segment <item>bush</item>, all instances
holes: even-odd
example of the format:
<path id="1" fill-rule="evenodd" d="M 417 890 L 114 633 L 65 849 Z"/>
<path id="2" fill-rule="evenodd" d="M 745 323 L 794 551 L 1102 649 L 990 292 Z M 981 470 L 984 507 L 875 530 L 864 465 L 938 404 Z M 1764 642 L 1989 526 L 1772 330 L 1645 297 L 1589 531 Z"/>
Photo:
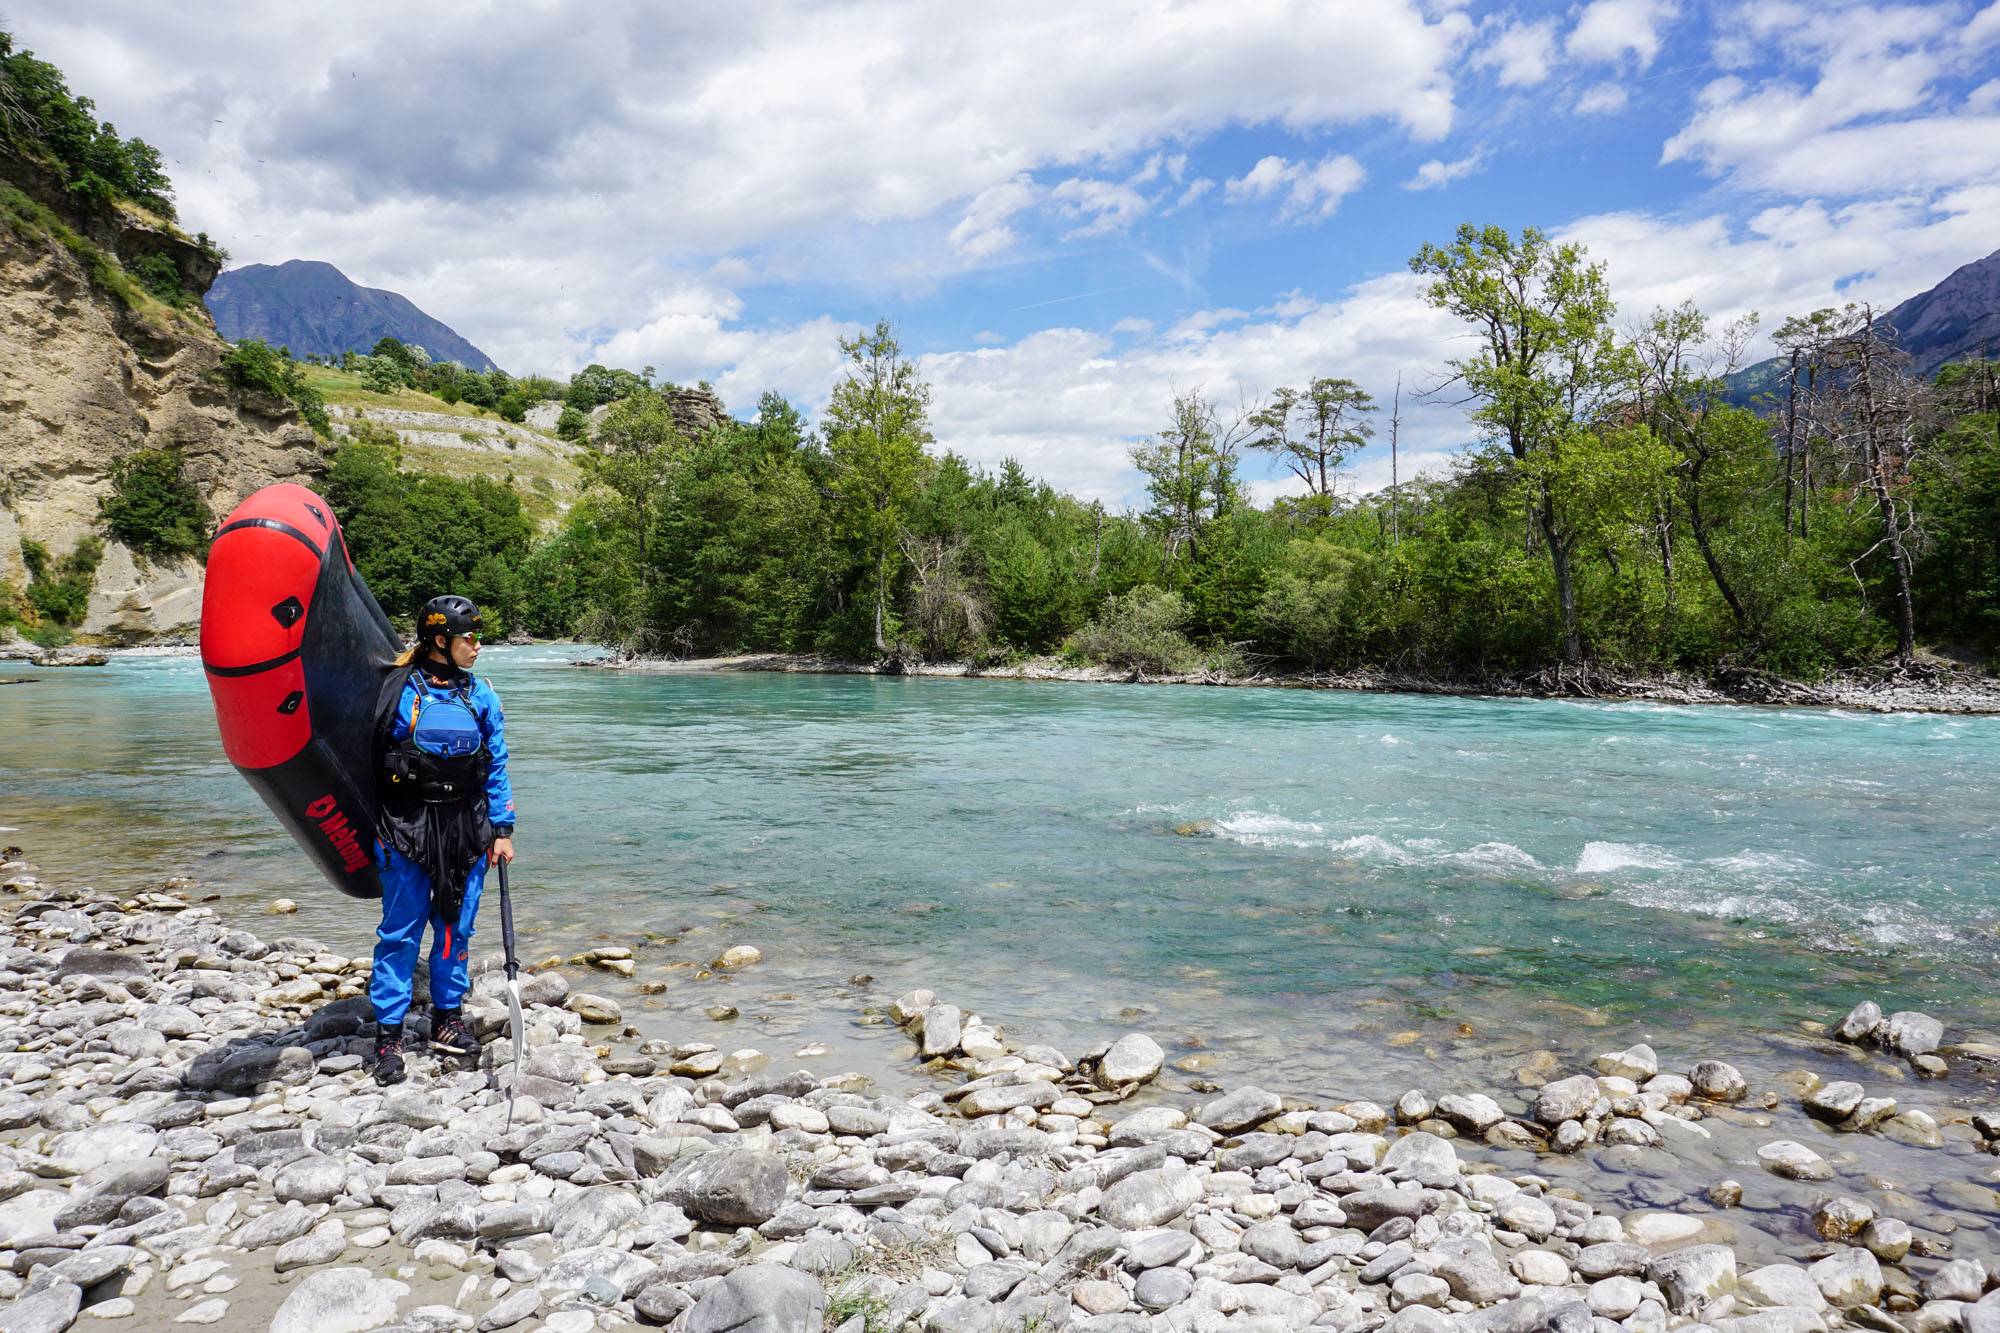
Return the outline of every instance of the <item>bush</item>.
<path id="1" fill-rule="evenodd" d="M 518 424 L 525 419 L 528 404 L 524 396 L 517 390 L 508 393 L 501 398 L 497 406 L 497 411 L 507 421 Z"/>
<path id="2" fill-rule="evenodd" d="M 297 407 L 302 417 L 315 432 L 324 437 L 332 434 L 322 395 L 306 381 L 298 364 L 283 349 L 274 349 L 260 339 L 246 339 L 233 345 L 220 364 L 220 370 L 225 380 L 241 388 L 291 400 Z"/>
<path id="3" fill-rule="evenodd" d="M 374 354 L 364 359 L 362 370 L 365 386 L 372 392 L 383 394 L 394 392 L 406 386 L 407 382 L 406 366 L 396 358 L 385 354 Z"/>
<path id="4" fill-rule="evenodd" d="M 167 255 L 155 253 L 139 257 L 126 265 L 126 269 L 146 291 L 165 304 L 176 307 L 185 306 L 189 300 L 178 266 Z"/>
<path id="5" fill-rule="evenodd" d="M 1261 641 L 1264 645 L 1317 671 L 1337 661 L 1347 644 L 1345 594 L 1358 553 L 1330 542 L 1297 539 L 1288 544 L 1279 571 L 1272 577 L 1256 609 Z"/>
<path id="6" fill-rule="evenodd" d="M 558 417 L 555 428 L 557 434 L 562 438 L 578 443 L 587 443 L 589 432 L 589 415 L 572 405 L 565 404 Z"/>
<path id="7" fill-rule="evenodd" d="M 55 625 L 67 627 L 79 624 L 85 616 L 95 572 L 103 554 L 102 542 L 93 536 L 79 539 L 69 558 L 57 562 L 42 543 L 23 539 L 22 550 L 31 578 L 27 593 L 28 604 L 40 619 Z"/>
<path id="8" fill-rule="evenodd" d="M 112 470 L 112 493 L 100 500 L 100 513 L 111 533 L 133 550 L 157 557 L 198 554 L 204 550 L 213 515 L 185 471 L 183 455 L 177 448 L 138 451 L 115 464 Z"/>
<path id="9" fill-rule="evenodd" d="M 1121 596 L 1111 596 L 1097 618 L 1070 638 L 1069 653 L 1086 661 L 1153 674 L 1183 674 L 1201 669 L 1203 656 L 1181 631 L 1190 616 L 1184 601 L 1178 594 L 1152 586 L 1140 586 Z"/>

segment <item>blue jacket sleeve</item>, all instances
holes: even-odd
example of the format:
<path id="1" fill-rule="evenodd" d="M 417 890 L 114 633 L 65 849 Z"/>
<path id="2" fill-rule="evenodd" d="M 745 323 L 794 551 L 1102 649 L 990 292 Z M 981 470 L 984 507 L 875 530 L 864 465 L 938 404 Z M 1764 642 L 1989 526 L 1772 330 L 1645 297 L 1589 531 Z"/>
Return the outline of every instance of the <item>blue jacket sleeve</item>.
<path id="1" fill-rule="evenodd" d="M 412 732 L 414 708 L 419 687 L 413 677 L 405 681 L 390 719 L 388 738 L 392 744 L 407 740 Z"/>
<path id="2" fill-rule="evenodd" d="M 497 827 L 511 828 L 516 822 L 516 810 L 508 772 L 508 753 L 504 735 L 504 714 L 498 695 L 486 681 L 478 682 L 481 724 L 490 754 L 490 765 L 486 784 L 490 822 Z"/>

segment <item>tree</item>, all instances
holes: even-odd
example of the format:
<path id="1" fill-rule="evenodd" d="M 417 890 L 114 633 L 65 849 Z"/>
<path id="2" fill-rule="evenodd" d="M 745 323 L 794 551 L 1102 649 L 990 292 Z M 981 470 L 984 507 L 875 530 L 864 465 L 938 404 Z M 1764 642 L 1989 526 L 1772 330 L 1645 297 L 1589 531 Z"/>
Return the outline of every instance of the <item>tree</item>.
<path id="1" fill-rule="evenodd" d="M 1846 306 L 1837 324 L 1837 335 L 1829 347 L 1829 362 L 1842 378 L 1835 409 L 1852 468 L 1875 504 L 1879 528 L 1878 542 L 1854 562 L 1856 566 L 1877 550 L 1885 550 L 1889 558 L 1899 661 L 1908 662 L 1914 657 L 1913 545 L 1920 533 L 1909 486 L 1909 467 L 1915 448 L 1926 389 L 1906 373 L 1908 357 L 1893 345 L 1894 330 L 1878 323 L 1871 305 Z"/>
<path id="2" fill-rule="evenodd" d="M 1130 457 L 1146 478 L 1151 506 L 1144 517 L 1159 537 L 1169 566 L 1200 558 L 1205 529 L 1237 500 L 1239 492 L 1236 477 L 1237 447 L 1250 431 L 1248 413 L 1225 425 L 1213 404 L 1200 389 L 1175 394 L 1172 405 L 1173 423 L 1150 443 L 1133 447 Z"/>
<path id="3" fill-rule="evenodd" d="M 1472 416 L 1517 464 L 1540 461 L 1531 478 L 1533 521 L 1551 562 L 1562 623 L 1564 662 L 1578 664 L 1583 657 L 1574 578 L 1575 534 L 1560 520 L 1557 490 L 1566 475 L 1559 458 L 1564 445 L 1595 420 L 1631 385 L 1631 360 L 1612 334 L 1614 308 L 1600 264 L 1588 263 L 1581 245 L 1552 243 L 1538 228 L 1525 228 L 1517 239 L 1502 228 L 1462 224 L 1449 246 L 1424 245 L 1409 263 L 1414 273 L 1427 278 L 1426 299 L 1472 325 L 1481 344 L 1473 356 L 1450 362 L 1449 384 L 1460 385 L 1475 407 Z"/>
<path id="4" fill-rule="evenodd" d="M 581 466 L 586 485 L 602 485 L 617 496 L 632 540 L 642 586 L 650 581 L 646 547 L 653 522 L 654 501 L 663 484 L 674 452 L 685 444 L 666 401 L 658 394 L 648 392 L 619 400 L 605 415 L 590 448 L 581 455 Z"/>
<path id="5" fill-rule="evenodd" d="M 1785 534 L 1791 535 L 1795 512 L 1799 537 L 1809 537 L 1809 513 L 1813 488 L 1812 447 L 1818 428 L 1817 411 L 1821 377 L 1826 369 L 1831 345 L 1838 335 L 1839 312 L 1827 307 L 1805 316 L 1794 316 L 1784 321 L 1774 334 L 1774 341 L 1787 360 L 1781 455 L 1784 461 L 1783 516 Z"/>
<path id="6" fill-rule="evenodd" d="M 1268 405 L 1252 415 L 1248 423 L 1257 433 L 1248 444 L 1276 455 L 1329 509 L 1333 495 L 1331 475 L 1353 450 L 1363 447 L 1374 431 L 1364 417 L 1377 409 L 1372 397 L 1350 379 L 1322 377 L 1312 380 L 1304 392 L 1288 388 L 1277 389 Z"/>
<path id="7" fill-rule="evenodd" d="M 1729 410 L 1723 396 L 1726 377 L 1734 371 L 1758 321 L 1753 313 L 1726 326 L 1717 341 L 1709 338 L 1708 319 L 1689 301 L 1671 310 L 1657 309 L 1633 341 L 1640 372 L 1640 405 L 1642 416 L 1657 437 L 1676 451 L 1677 491 L 1685 508 L 1690 531 L 1713 582 L 1741 633 L 1752 629 L 1746 608 L 1718 555 L 1705 502 L 1708 470 L 1728 436 L 1715 428 L 1720 414 Z M 1662 548 L 1670 551 L 1671 525 L 1667 516 L 1661 516 Z"/>
<path id="8" fill-rule="evenodd" d="M 918 493 L 926 464 L 924 446 L 932 441 L 927 420 L 930 391 L 912 362 L 905 358 L 888 322 L 882 319 L 870 334 L 839 342 L 847 364 L 845 376 L 834 390 L 825 413 L 824 428 L 833 465 L 833 490 L 843 530 L 858 549 L 872 585 L 874 649 L 881 654 L 890 650 L 884 626 L 894 562 L 902 559 L 899 543 L 906 511 Z"/>

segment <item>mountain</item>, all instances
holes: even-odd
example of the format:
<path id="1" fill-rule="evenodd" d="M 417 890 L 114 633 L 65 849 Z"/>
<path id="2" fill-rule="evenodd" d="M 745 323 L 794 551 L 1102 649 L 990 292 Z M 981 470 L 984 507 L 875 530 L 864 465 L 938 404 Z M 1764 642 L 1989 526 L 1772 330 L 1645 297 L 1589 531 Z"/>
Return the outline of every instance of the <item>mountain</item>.
<path id="1" fill-rule="evenodd" d="M 1912 371 L 1927 380 L 1947 363 L 1962 358 L 2000 358 L 2000 250 L 1984 258 L 1962 266 L 1932 288 L 1897 305 L 1879 318 L 1898 333 L 1898 345 L 1912 357 Z M 1783 360 L 1774 358 L 1747 367 L 1728 377 L 1727 399 L 1742 405 L 1751 405 L 1759 394 L 1777 392 L 1786 374 Z"/>
<path id="2" fill-rule="evenodd" d="M 1894 308 L 1885 319 L 1898 330 L 1900 347 L 1914 358 L 1916 370 L 1928 377 L 1945 364 L 1961 357 L 1992 358 L 2000 355 L 2000 250 L 1960 268 L 1936 286 Z"/>
<path id="3" fill-rule="evenodd" d="M 257 337 L 274 346 L 287 346 L 294 356 L 339 356 L 347 351 L 369 352 L 384 335 L 424 348 L 434 360 L 453 360 L 475 371 L 494 370 L 494 363 L 473 344 L 396 292 L 359 286 L 330 263 L 294 259 L 279 265 L 251 265 L 221 273 L 205 297 L 218 331 L 231 341 Z"/>

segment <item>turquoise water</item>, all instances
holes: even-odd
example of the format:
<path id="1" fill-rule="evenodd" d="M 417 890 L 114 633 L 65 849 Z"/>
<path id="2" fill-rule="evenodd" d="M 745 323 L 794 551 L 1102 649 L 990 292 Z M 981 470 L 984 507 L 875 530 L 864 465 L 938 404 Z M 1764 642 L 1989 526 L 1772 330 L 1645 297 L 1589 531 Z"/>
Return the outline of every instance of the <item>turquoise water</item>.
<path id="1" fill-rule="evenodd" d="M 1682 1030 L 1777 1031 L 1872 996 L 1989 1029 L 2000 1021 L 1989 980 L 2000 971 L 2000 719 L 1349 694 L 792 675 L 606 673 L 566 667 L 575 649 L 491 649 L 483 663 L 505 700 L 521 813 L 518 912 L 535 955 L 604 940 L 645 943 L 639 976 L 669 980 L 666 997 L 629 996 L 628 1013 L 677 1023 L 694 1004 L 740 1003 L 768 1036 L 823 1035 L 904 986 L 924 985 L 1025 1035 L 1083 1043 L 1132 1024 L 1236 1060 L 1284 1050 L 1323 1069 L 1378 1066 L 1449 1050 L 1593 1046 Z M 370 909 L 324 890 L 220 753 L 199 664 L 188 658 L 123 658 L 100 670 L 0 667 L 0 711 L 0 822 L 50 876 L 127 889 L 184 873 L 227 899 L 298 898 L 304 910 L 285 926 L 360 953 L 369 944 Z M 697 981 L 694 967 L 737 941 L 757 944 L 767 962 L 738 976 Z"/>

